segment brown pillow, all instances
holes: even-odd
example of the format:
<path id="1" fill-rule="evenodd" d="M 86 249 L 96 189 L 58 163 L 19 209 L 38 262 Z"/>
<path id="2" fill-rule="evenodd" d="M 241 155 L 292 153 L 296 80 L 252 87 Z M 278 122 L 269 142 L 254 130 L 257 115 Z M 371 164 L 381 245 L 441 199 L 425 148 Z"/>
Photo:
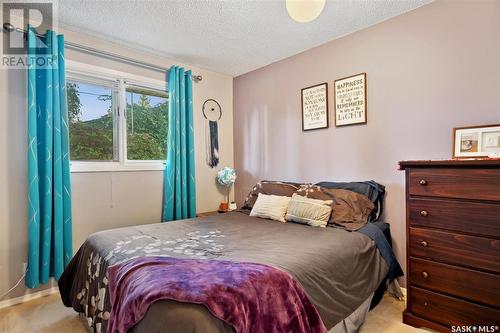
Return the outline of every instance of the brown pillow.
<path id="1" fill-rule="evenodd" d="M 259 193 L 270 195 L 285 196 L 290 197 L 300 188 L 300 184 L 289 183 L 285 182 L 273 181 L 268 181 L 264 180 L 256 184 L 248 195 L 241 209 L 252 209 L 254 204 L 257 199 Z"/>
<path id="2" fill-rule="evenodd" d="M 341 226 L 349 230 L 357 230 L 367 223 L 369 215 L 374 208 L 374 204 L 364 195 L 352 191 L 341 189 L 329 189 L 314 185 L 302 185 L 296 193 L 300 195 L 315 199 L 324 200 L 333 200 L 332 213 L 329 221 L 329 225 L 334 225 Z"/>

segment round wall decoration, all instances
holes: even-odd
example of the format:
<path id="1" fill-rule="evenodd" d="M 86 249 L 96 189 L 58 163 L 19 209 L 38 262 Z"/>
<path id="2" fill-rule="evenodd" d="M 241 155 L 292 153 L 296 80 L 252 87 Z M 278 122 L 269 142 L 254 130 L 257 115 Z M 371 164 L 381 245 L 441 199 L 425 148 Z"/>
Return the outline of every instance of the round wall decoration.
<path id="1" fill-rule="evenodd" d="M 207 164 L 212 168 L 216 167 L 219 163 L 219 157 L 218 128 L 218 122 L 222 116 L 222 110 L 220 104 L 216 100 L 212 99 L 207 99 L 203 104 L 202 109 L 203 115 L 206 120 L 205 132 L 206 146 L 206 155 Z"/>

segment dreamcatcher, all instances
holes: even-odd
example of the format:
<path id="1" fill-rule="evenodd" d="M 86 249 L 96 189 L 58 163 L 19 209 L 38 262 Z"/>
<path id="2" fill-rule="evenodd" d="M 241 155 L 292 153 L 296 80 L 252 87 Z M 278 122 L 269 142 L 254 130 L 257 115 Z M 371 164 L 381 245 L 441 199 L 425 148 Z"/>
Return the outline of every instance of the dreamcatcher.
<path id="1" fill-rule="evenodd" d="M 207 164 L 212 168 L 216 167 L 219 163 L 219 154 L 218 131 L 218 120 L 220 120 L 222 116 L 222 112 L 221 107 L 219 103 L 213 99 L 207 99 L 203 104 L 202 110 L 204 116 L 206 120 L 205 132 L 206 148 L 206 154 Z"/>

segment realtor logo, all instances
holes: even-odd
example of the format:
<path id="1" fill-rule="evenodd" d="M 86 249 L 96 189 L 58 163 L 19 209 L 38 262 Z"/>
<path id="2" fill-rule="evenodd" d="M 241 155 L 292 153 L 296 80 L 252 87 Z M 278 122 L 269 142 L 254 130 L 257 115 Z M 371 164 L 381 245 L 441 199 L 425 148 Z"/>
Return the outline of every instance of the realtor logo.
<path id="1" fill-rule="evenodd" d="M 2 5 L 3 20 L 2 25 L 6 31 L 2 34 L 3 42 L 3 55 L 18 55 L 27 53 L 26 44 L 26 39 L 23 34 L 15 30 L 15 26 L 24 30 L 29 23 L 37 32 L 43 33 L 48 29 L 53 29 L 53 4 L 48 2 L 3 2 Z M 36 45 L 38 54 L 49 53 L 47 46 L 38 38 Z"/>
<path id="2" fill-rule="evenodd" d="M 2 12 L 2 23 L 3 31 L 1 39 L 2 41 L 2 55 L 0 64 L 2 69 L 24 69 L 32 65 L 38 68 L 43 68 L 54 63 L 56 59 L 51 53 L 51 49 L 46 44 L 43 35 L 48 30 L 54 30 L 53 22 L 54 14 L 54 3 L 45 1 L 41 2 L 17 2 L 13 1 L 9 2 L 3 1 L 1 6 Z M 29 24 L 36 34 L 35 42 L 28 43 L 25 32 Z"/>

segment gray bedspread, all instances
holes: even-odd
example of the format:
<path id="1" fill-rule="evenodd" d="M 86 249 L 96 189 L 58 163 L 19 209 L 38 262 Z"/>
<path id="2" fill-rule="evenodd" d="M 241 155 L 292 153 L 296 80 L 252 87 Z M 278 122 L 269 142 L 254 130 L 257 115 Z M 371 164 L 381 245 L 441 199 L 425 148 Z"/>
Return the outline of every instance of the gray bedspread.
<path id="1" fill-rule="evenodd" d="M 349 315 L 373 293 L 387 274 L 388 267 L 372 240 L 364 234 L 333 228 L 318 228 L 292 223 L 284 223 L 252 217 L 236 212 L 213 216 L 180 221 L 109 230 L 96 233 L 89 237 L 72 260 L 59 281 L 59 287 L 64 304 L 84 314 L 89 325 L 96 332 L 105 332 L 110 306 L 108 295 L 106 269 L 110 265 L 140 256 L 168 256 L 186 258 L 220 259 L 267 264 L 287 271 L 299 281 L 318 310 L 328 330 Z M 204 306 L 165 300 L 157 302 L 149 309 L 145 318 L 134 328 L 133 332 L 150 332 L 181 333 L 185 332 L 218 333 L 234 332 L 232 327 L 212 316 Z"/>

